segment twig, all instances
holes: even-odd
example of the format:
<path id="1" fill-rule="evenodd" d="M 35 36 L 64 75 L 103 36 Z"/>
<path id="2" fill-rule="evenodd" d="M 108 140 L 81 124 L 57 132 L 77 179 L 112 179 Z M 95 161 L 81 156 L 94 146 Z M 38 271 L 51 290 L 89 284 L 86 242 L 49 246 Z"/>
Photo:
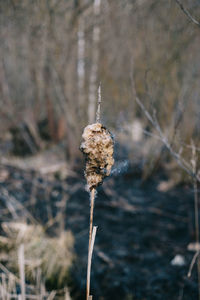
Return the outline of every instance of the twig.
<path id="1" fill-rule="evenodd" d="M 104 262 L 109 265 L 110 268 L 111 266 L 111 269 L 114 265 L 111 259 L 103 252 L 99 250 L 97 250 L 97 254 L 100 259 Z"/>
<path id="2" fill-rule="evenodd" d="M 200 27 L 200 22 L 195 19 L 190 13 L 183 5 L 179 0 L 175 0 L 176 2 L 179 6 L 183 12 L 187 17 L 190 21 L 191 21 L 196 25 L 199 27 Z"/>

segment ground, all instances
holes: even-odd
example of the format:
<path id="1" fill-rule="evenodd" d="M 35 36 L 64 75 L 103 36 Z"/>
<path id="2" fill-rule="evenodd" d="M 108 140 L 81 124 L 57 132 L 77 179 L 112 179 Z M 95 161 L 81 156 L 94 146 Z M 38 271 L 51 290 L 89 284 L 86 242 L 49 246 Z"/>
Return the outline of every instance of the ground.
<path id="1" fill-rule="evenodd" d="M 113 299 L 136 300 L 181 300 L 198 299 L 196 266 L 195 264 L 190 279 L 187 275 L 194 253 L 187 249 L 189 243 L 193 243 L 195 238 L 194 225 L 193 192 L 191 186 L 179 186 L 167 192 L 160 192 L 156 189 L 159 183 L 165 176 L 160 172 L 146 182 L 141 181 L 141 170 L 135 166 L 126 168 L 124 172 L 114 174 L 106 180 L 102 186 L 98 188 L 95 202 L 94 223 L 98 227 L 92 264 L 91 293 L 94 299 L 109 300 Z M 85 188 L 85 180 L 82 172 L 73 176 L 68 176 L 66 180 L 48 178 L 35 172 L 22 170 L 5 165 L 1 168 L 7 171 L 7 179 L 0 182 L 1 191 L 0 198 L 3 206 L 3 195 L 6 191 L 29 210 L 33 217 L 44 224 L 48 221 L 49 217 L 55 217 L 62 209 L 65 222 L 64 226 L 72 231 L 75 239 L 75 252 L 76 258 L 71 269 L 69 282 L 71 289 L 72 299 L 79 300 L 85 299 L 85 288 L 88 236 L 89 214 L 89 195 Z M 176 255 L 181 255 L 185 261 L 185 265 L 175 266 L 170 263 Z M 48 229 L 48 235 L 58 234 L 59 225 Z M 66 205 L 60 205 L 63 198 L 67 201 Z M 35 201 L 31 203 L 30 196 L 34 194 Z M 14 218 L 10 215 L 5 218 Z"/>

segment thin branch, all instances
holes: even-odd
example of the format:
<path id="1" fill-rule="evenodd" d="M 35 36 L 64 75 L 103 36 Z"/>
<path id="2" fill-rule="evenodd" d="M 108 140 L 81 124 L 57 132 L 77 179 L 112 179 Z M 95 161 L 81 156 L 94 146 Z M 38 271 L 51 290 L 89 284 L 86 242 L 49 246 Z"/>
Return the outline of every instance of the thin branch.
<path id="1" fill-rule="evenodd" d="M 175 0 L 177 4 L 178 4 L 180 8 L 190 21 L 191 21 L 196 25 L 199 27 L 200 27 L 200 22 L 195 19 L 190 13 L 183 5 L 180 1 L 181 0 Z"/>
<path id="2" fill-rule="evenodd" d="M 198 200 L 198 192 L 197 181 L 195 177 L 193 180 L 194 197 L 195 209 L 195 225 L 196 239 L 196 243 L 199 244 L 199 223 Z M 197 160 L 196 149 L 194 144 L 192 141 L 192 157 L 191 164 L 192 162 L 193 171 L 196 175 L 197 172 Z"/>
<path id="3" fill-rule="evenodd" d="M 162 142 L 161 138 L 159 138 L 161 137 L 157 135 L 148 131 L 148 130 L 143 129 L 142 132 L 146 135 L 154 138 L 157 139 Z"/>
<path id="4" fill-rule="evenodd" d="M 193 178 L 196 178 L 198 182 L 199 180 L 199 179 L 196 173 L 194 173 L 191 166 L 179 153 L 174 150 L 168 138 L 163 132 L 160 126 L 156 116 L 155 114 L 151 115 L 137 95 L 133 75 L 133 66 L 130 74 L 130 75 L 132 90 L 135 100 L 138 105 L 144 113 L 146 117 L 155 129 L 156 130 L 159 137 L 162 142 L 177 162 L 177 163 L 187 174 Z M 132 64 L 133 65 L 133 61 Z"/>
<path id="5" fill-rule="evenodd" d="M 199 245 L 199 213 L 198 188 L 198 183 L 196 178 L 193 178 L 194 197 L 194 201 L 195 217 L 195 228 L 196 240 L 196 244 Z M 192 140 L 191 147 L 192 145 L 192 158 L 191 162 L 193 169 L 193 171 L 196 175 L 197 171 L 197 158 L 196 149 L 194 144 Z M 200 272 L 199 263 L 200 263 L 199 259 L 199 255 L 198 255 L 197 256 L 197 265 L 198 283 L 198 299 L 200 300 Z M 199 254 L 199 250 L 198 249 L 198 254 Z"/>

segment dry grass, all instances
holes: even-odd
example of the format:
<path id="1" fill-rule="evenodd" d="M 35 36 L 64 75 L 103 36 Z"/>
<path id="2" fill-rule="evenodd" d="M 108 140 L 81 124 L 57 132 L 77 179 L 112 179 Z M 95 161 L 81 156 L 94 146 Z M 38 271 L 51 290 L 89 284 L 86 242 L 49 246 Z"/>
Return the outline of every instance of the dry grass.
<path id="1" fill-rule="evenodd" d="M 5 281 L 5 286 L 3 289 L 13 294 L 17 284 L 21 286 L 21 294 L 32 292 L 26 286 L 25 278 L 37 285 L 37 294 L 42 295 L 40 290 L 45 290 L 45 281 L 52 283 L 58 286 L 65 286 L 66 281 L 73 258 L 73 238 L 71 232 L 62 232 L 60 236 L 58 237 L 51 238 L 46 235 L 41 225 L 29 225 L 25 223 L 20 223 L 10 222 L 8 223 L 3 223 L 2 226 L 4 230 L 5 236 L 0 236 L 1 255 L 1 259 L 8 268 L 18 275 L 18 268 L 19 270 L 20 278 L 23 278 L 19 281 L 17 280 L 10 290 L 9 289 L 11 278 L 18 278 L 14 276 L 9 277 L 12 273 L 8 271 L 8 277 Z M 21 245 L 23 245 L 23 252 L 22 250 Z M 39 299 L 45 299 L 45 293 L 44 298 Z M 3 279 L 2 284 L 3 286 Z"/>

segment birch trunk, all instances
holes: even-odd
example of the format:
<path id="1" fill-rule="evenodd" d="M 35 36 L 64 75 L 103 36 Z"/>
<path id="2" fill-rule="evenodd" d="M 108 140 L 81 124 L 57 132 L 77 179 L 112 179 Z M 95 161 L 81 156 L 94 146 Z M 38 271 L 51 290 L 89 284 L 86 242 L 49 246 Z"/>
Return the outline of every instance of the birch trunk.
<path id="1" fill-rule="evenodd" d="M 96 101 L 97 83 L 98 64 L 99 60 L 99 49 L 100 31 L 100 27 L 98 23 L 98 18 L 100 14 L 101 2 L 101 0 L 94 0 L 94 7 L 93 5 L 94 13 L 94 18 L 96 23 L 94 24 L 92 42 L 92 64 L 90 73 L 89 86 L 89 92 L 88 113 L 88 123 L 91 124 L 95 122 Z"/>
<path id="2" fill-rule="evenodd" d="M 80 17 L 78 27 L 77 40 L 78 44 L 77 51 L 77 67 L 78 87 L 78 92 L 79 110 L 79 114 L 81 117 L 84 105 L 84 101 L 85 95 L 84 91 L 85 75 L 85 43 L 84 24 L 84 19 Z"/>

